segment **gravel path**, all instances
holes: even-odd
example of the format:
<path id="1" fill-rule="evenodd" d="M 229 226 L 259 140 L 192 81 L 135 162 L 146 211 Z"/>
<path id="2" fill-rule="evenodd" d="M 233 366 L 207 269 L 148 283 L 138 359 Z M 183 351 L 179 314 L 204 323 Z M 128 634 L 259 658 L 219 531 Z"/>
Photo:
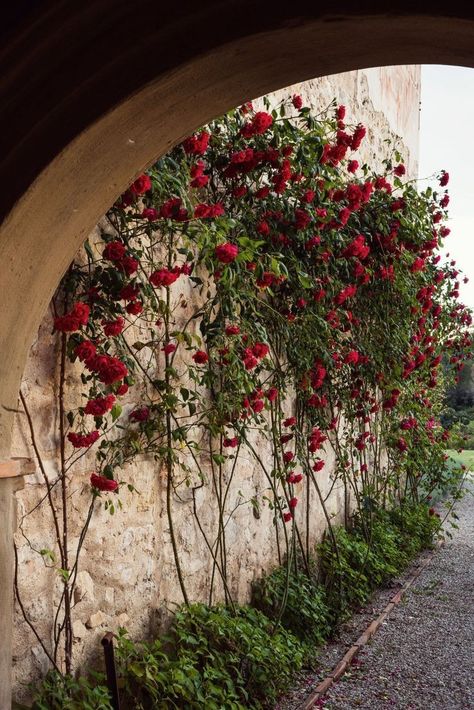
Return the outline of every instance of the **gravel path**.
<path id="1" fill-rule="evenodd" d="M 368 645 L 363 648 L 355 660 L 352 670 L 344 675 L 339 682 L 332 686 L 320 707 L 330 710 L 352 710 L 356 708 L 375 710 L 474 710 L 474 495 L 474 487 L 471 482 L 470 491 L 457 506 L 459 530 L 453 531 L 453 538 L 437 551 L 433 559 L 406 594 L 400 605 L 395 608 Z M 366 609 L 352 619 L 341 631 L 340 637 L 322 650 L 317 672 L 303 675 L 293 694 L 278 705 L 278 710 L 292 710 L 298 708 L 309 693 L 332 669 L 363 630 L 383 608 L 397 589 L 413 571 L 413 566 L 404 576 L 394 582 L 391 589 L 381 590 Z"/>

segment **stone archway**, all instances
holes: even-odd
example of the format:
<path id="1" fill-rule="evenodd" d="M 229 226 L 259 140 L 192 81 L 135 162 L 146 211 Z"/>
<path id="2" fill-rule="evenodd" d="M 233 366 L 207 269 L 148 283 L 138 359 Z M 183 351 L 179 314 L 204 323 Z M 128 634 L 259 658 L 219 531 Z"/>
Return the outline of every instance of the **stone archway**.
<path id="1" fill-rule="evenodd" d="M 0 460 L 0 477 L 0 507 L 5 521 L 0 542 L 0 612 L 4 624 L 0 660 L 0 709 L 9 708 L 9 685 L 11 621 L 11 531 L 13 523 L 13 469 L 9 457 L 11 420 L 26 356 L 35 331 L 63 271 L 94 224 L 136 174 L 199 125 L 247 99 L 298 81 L 355 68 L 392 64 L 431 62 L 474 66 L 474 10 L 462 2 L 452 2 L 448 10 L 436 1 L 428 9 L 420 2 L 401 2 L 391 14 L 371 2 L 338 2 L 337 11 L 318 8 L 306 0 L 261 5 L 245 0 L 211 0 L 199 3 L 186 2 L 163 8 L 150 0 L 128 3 L 103 0 L 74 8 L 64 1 L 43 3 L 28 13 L 24 1 L 13 19 L 0 54 L 3 74 L 0 84 L 2 150 L 0 212 L 2 217 L 0 274 L 3 294 L 0 303 Z"/>

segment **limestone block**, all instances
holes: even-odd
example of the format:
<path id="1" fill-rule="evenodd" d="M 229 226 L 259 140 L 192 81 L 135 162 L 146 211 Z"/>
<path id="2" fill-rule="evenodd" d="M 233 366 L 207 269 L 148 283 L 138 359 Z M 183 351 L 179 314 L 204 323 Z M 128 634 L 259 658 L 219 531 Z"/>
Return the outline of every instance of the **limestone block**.
<path id="1" fill-rule="evenodd" d="M 105 623 L 108 617 L 100 610 L 91 615 L 86 623 L 86 627 L 89 629 L 95 628 Z"/>
<path id="2" fill-rule="evenodd" d="M 87 630 L 85 626 L 80 620 L 77 620 L 73 622 L 72 631 L 73 629 L 73 635 L 75 639 L 81 639 L 85 637 L 87 633 Z"/>
<path id="3" fill-rule="evenodd" d="M 129 621 L 129 617 L 126 613 L 122 613 L 117 617 L 117 622 L 119 627 L 126 627 L 126 626 Z"/>
<path id="4" fill-rule="evenodd" d="M 106 604 L 110 605 L 110 606 L 114 604 L 114 589 L 111 587 L 107 587 L 105 590 L 104 595 L 104 599 L 106 603 Z"/>
<path id="5" fill-rule="evenodd" d="M 74 600 L 76 603 L 83 601 L 93 602 L 95 598 L 94 593 L 94 583 L 90 573 L 85 570 L 79 572 L 77 578 L 76 586 L 74 590 Z"/>

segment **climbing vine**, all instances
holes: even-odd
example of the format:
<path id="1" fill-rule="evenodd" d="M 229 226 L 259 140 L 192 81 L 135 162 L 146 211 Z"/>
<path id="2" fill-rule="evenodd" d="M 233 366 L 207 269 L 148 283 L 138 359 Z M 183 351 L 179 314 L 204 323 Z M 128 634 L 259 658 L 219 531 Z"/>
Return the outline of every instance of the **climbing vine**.
<path id="1" fill-rule="evenodd" d="M 136 179 L 102 220 L 97 238 L 87 240 L 82 256 L 70 266 L 57 297 L 54 327 L 61 341 L 62 369 L 69 363 L 82 380 L 83 402 L 60 414 L 62 463 L 59 484 L 66 488 L 68 467 L 93 449 L 97 466 L 90 476 L 91 506 L 85 531 L 99 498 L 114 513 L 122 486 L 135 489 L 127 464 L 142 455 L 155 459 L 157 473 L 166 481 L 166 512 L 177 573 L 184 601 L 189 601 L 173 519 L 173 502 L 184 490 L 213 563 L 208 602 L 214 599 L 218 580 L 228 605 L 233 606 L 225 528 L 238 506 L 252 505 L 257 518 L 263 505 L 273 510 L 273 528 L 280 561 L 287 563 L 287 595 L 290 567 L 308 571 L 318 514 L 324 516 L 337 558 L 337 540 L 321 479 L 323 468 L 330 467 L 331 487 L 343 485 L 347 524 L 356 512 L 365 541 L 371 543 L 374 511 L 426 499 L 446 474 L 444 450 L 450 433 L 439 422 L 446 380 L 456 377 L 471 346 L 469 311 L 458 302 L 459 273 L 454 264 L 441 265 L 437 250 L 450 231 L 445 225 L 449 173 L 441 172 L 437 186 L 418 191 L 396 150 L 385 160 L 385 171 L 379 175 L 357 161 L 357 151 L 366 134 L 363 125 L 346 125 L 344 106 L 332 106 L 326 115 L 315 117 L 296 95 L 273 110 L 255 111 L 249 103 L 218 119 L 183 142 Z M 64 518 L 57 537 L 65 589 L 62 631 L 71 627 L 67 601 L 78 565 L 67 557 L 67 522 Z M 250 459 L 265 479 L 265 489 L 249 501 L 238 495 L 241 466 Z M 195 496 L 204 485 L 211 488 L 216 515 L 213 533 L 201 522 Z M 64 655 L 70 657 L 70 632 Z"/>

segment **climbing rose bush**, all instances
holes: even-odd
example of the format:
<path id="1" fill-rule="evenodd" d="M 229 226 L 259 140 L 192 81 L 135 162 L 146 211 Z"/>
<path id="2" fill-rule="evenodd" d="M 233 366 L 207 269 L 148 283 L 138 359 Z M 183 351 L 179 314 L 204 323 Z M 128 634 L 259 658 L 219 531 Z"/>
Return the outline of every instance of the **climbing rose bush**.
<path id="1" fill-rule="evenodd" d="M 456 378 L 471 348 L 471 313 L 458 301 L 460 274 L 454 262 L 441 265 L 438 250 L 447 235 L 448 173 L 442 170 L 436 185 L 419 192 L 396 149 L 385 161 L 385 171 L 375 174 L 356 154 L 366 134 L 365 126 L 345 124 L 345 107 L 335 105 L 326 116 L 316 118 L 297 95 L 275 108 L 257 111 L 248 103 L 192 135 L 135 180 L 106 215 L 98 242 L 85 244 L 85 260 L 72 265 L 63 285 L 70 297 L 69 309 L 55 319 L 55 329 L 67 335 L 69 360 L 80 362 L 87 403 L 68 414 L 71 447 L 96 447 L 97 469 L 90 481 L 94 495 L 119 491 L 119 481 L 128 483 L 126 463 L 145 453 L 161 462 L 171 488 L 178 474 L 194 486 L 196 475 L 205 482 L 204 453 L 217 469 L 216 506 L 222 516 L 226 503 L 221 475 L 226 468 L 237 481 L 243 454 L 253 457 L 265 476 L 268 490 L 253 506 L 270 505 L 290 551 L 289 524 L 304 557 L 309 555 L 298 533 L 298 514 L 305 489 L 320 492 L 318 476 L 325 466 L 325 454 L 332 450 L 336 462 L 332 477 L 340 482 L 357 506 L 370 536 L 370 514 L 376 507 L 425 496 L 446 475 L 445 450 L 450 434 L 439 422 L 446 382 Z M 256 429 L 271 446 L 271 461 L 263 460 L 254 446 Z M 126 415 L 120 403 L 123 396 L 132 408 Z M 311 525 L 309 509 L 302 518 Z"/>

